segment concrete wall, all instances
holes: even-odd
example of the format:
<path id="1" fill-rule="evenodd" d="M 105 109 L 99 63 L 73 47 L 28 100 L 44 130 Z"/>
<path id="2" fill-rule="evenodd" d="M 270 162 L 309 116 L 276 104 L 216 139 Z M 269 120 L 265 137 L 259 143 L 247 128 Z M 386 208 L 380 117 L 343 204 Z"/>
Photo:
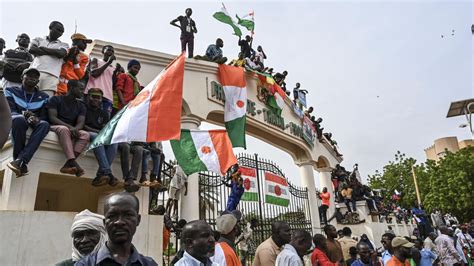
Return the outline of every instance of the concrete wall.
<path id="1" fill-rule="evenodd" d="M 70 235 L 70 229 L 73 218 L 76 213 L 70 212 L 22 211 L 0 211 L 0 265 L 20 265 L 24 266 L 33 265 L 53 265 L 58 262 L 71 257 L 71 249 L 72 241 Z M 136 247 L 141 253 L 153 257 L 160 265 L 162 260 L 162 239 L 163 217 L 146 215 L 142 217 L 141 223 L 137 229 L 133 242 Z"/>

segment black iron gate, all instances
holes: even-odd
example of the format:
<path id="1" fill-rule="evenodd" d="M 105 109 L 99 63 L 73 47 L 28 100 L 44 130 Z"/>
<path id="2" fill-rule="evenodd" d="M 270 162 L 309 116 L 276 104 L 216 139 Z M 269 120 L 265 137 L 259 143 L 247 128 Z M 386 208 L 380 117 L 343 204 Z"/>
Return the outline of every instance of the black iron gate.
<path id="1" fill-rule="evenodd" d="M 286 221 L 292 229 L 304 229 L 311 232 L 311 224 L 307 189 L 295 186 L 288 181 L 290 198 L 288 207 L 284 207 L 265 203 L 265 190 L 264 186 L 265 182 L 265 172 L 286 178 L 284 174 L 275 163 L 265 159 L 259 158 L 257 154 L 252 155 L 244 154 L 238 154 L 238 160 L 239 166 L 255 169 L 258 192 L 258 201 L 240 201 L 238 208 L 242 213 L 242 227 L 245 227 L 247 222 L 255 218 L 258 222 L 258 226 L 254 229 L 249 248 L 249 254 L 253 255 L 257 246 L 271 235 L 271 224 L 275 221 Z M 204 172 L 199 174 L 200 218 L 204 220 L 214 227 L 216 218 L 226 209 L 227 199 L 231 190 L 223 184 L 225 178 L 210 172 Z"/>

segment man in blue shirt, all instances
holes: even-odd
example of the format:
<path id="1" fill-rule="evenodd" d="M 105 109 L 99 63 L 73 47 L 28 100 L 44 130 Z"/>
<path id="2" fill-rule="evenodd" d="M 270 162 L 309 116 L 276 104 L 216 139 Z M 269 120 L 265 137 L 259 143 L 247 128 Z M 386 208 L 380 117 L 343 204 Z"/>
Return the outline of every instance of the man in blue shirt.
<path id="1" fill-rule="evenodd" d="M 391 233 L 386 233 L 382 235 L 382 239 L 381 242 L 384 248 L 384 252 L 382 254 L 382 262 L 384 266 L 386 266 L 388 262 L 392 257 L 393 253 L 393 248 L 391 243 L 395 235 Z"/>
<path id="2" fill-rule="evenodd" d="M 381 264 L 377 260 L 377 255 L 376 251 L 370 249 L 368 244 L 364 242 L 359 242 L 356 247 L 358 252 L 359 258 L 352 263 L 351 266 L 364 266 L 368 265 L 369 266 L 380 266 Z"/>
<path id="3" fill-rule="evenodd" d="M 12 118 L 13 156 L 14 160 L 8 163 L 8 167 L 19 177 L 28 174 L 28 170 L 27 165 L 40 145 L 42 141 L 48 133 L 49 129 L 49 124 L 47 121 L 46 103 L 48 102 L 49 96 L 45 93 L 39 90 L 37 86 L 40 76 L 40 72 L 34 68 L 24 69 L 22 76 L 22 87 L 10 87 L 5 89 L 5 95 L 10 107 Z M 27 144 L 26 140 L 26 133 L 29 128 L 33 130 Z"/>
<path id="4" fill-rule="evenodd" d="M 198 55 L 193 58 L 195 59 L 209 61 L 219 63 L 217 64 L 222 64 L 226 62 L 228 58 L 224 57 L 223 58 L 223 53 L 221 48 L 223 48 L 224 44 L 222 39 L 218 38 L 215 43 L 208 46 L 205 56 L 200 56 Z"/>
<path id="5" fill-rule="evenodd" d="M 432 266 L 434 261 L 438 260 L 437 259 L 437 255 L 435 253 L 428 249 L 423 248 L 423 244 L 422 240 L 418 239 L 416 239 L 414 243 L 416 248 L 419 250 L 420 250 L 421 259 L 420 260 L 419 266 Z"/>

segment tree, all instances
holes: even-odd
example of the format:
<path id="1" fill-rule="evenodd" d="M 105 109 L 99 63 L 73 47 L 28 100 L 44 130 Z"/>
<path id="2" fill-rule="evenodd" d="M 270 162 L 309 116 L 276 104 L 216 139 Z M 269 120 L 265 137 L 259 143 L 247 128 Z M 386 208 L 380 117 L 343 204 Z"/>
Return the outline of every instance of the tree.
<path id="1" fill-rule="evenodd" d="M 462 221 L 467 221 L 474 218 L 474 157 L 472 154 L 472 148 L 466 148 L 454 153 L 446 151 L 445 156 L 437 162 L 429 160 L 423 164 L 416 165 L 416 160 L 407 156 L 399 151 L 395 154 L 395 160 L 390 162 L 383 167 L 383 172 L 376 171 L 374 175 L 369 176 L 369 186 L 374 189 L 381 189 L 386 202 L 390 202 L 395 189 L 401 193 L 400 206 L 409 209 L 417 202 L 415 187 L 411 170 L 414 165 L 422 203 L 427 211 L 432 211 L 439 208 L 444 213 L 449 212 L 455 215 Z"/>
<path id="2" fill-rule="evenodd" d="M 469 148 L 465 148 L 454 153 L 447 151 L 445 156 L 437 162 L 428 160 L 426 170 L 429 180 L 429 192 L 424 199 L 423 203 L 428 210 L 432 210 L 437 208 L 443 211 L 452 213 L 462 221 L 466 221 L 474 219 L 474 157 Z"/>

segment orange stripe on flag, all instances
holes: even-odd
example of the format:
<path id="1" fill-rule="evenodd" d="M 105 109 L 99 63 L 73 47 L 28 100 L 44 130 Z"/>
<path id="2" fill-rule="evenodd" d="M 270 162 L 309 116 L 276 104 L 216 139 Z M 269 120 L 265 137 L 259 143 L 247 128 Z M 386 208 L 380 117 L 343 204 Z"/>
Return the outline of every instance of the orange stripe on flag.
<path id="1" fill-rule="evenodd" d="M 243 167 L 239 167 L 239 172 L 243 175 L 247 176 L 256 177 L 256 170 L 253 168 Z"/>
<path id="2" fill-rule="evenodd" d="M 265 179 L 272 182 L 277 183 L 284 186 L 288 186 L 288 184 L 285 178 L 276 175 L 268 172 L 265 172 Z"/>
<path id="3" fill-rule="evenodd" d="M 232 145 L 228 136 L 226 130 L 209 130 L 209 134 L 212 142 L 214 146 L 216 152 L 218 156 L 220 167 L 221 173 L 223 174 L 233 165 L 237 163 L 237 159 L 234 154 L 232 149 Z"/>
<path id="4" fill-rule="evenodd" d="M 242 67 L 237 67 L 225 65 L 221 64 L 220 66 L 219 64 L 219 76 L 220 82 L 222 86 L 234 86 L 239 87 L 241 88 L 246 87 L 246 83 L 244 71 Z"/>
<path id="5" fill-rule="evenodd" d="M 273 88 L 277 94 L 278 93 L 282 98 L 283 99 L 284 99 L 288 96 L 286 94 L 280 86 L 276 83 L 273 86 Z"/>
<path id="6" fill-rule="evenodd" d="M 184 67 L 185 61 L 185 53 L 182 54 L 169 64 L 163 72 L 152 90 L 151 95 L 148 115 L 147 138 L 147 142 L 153 142 L 173 139 L 180 140 L 181 126 L 182 96 L 183 92 Z"/>

